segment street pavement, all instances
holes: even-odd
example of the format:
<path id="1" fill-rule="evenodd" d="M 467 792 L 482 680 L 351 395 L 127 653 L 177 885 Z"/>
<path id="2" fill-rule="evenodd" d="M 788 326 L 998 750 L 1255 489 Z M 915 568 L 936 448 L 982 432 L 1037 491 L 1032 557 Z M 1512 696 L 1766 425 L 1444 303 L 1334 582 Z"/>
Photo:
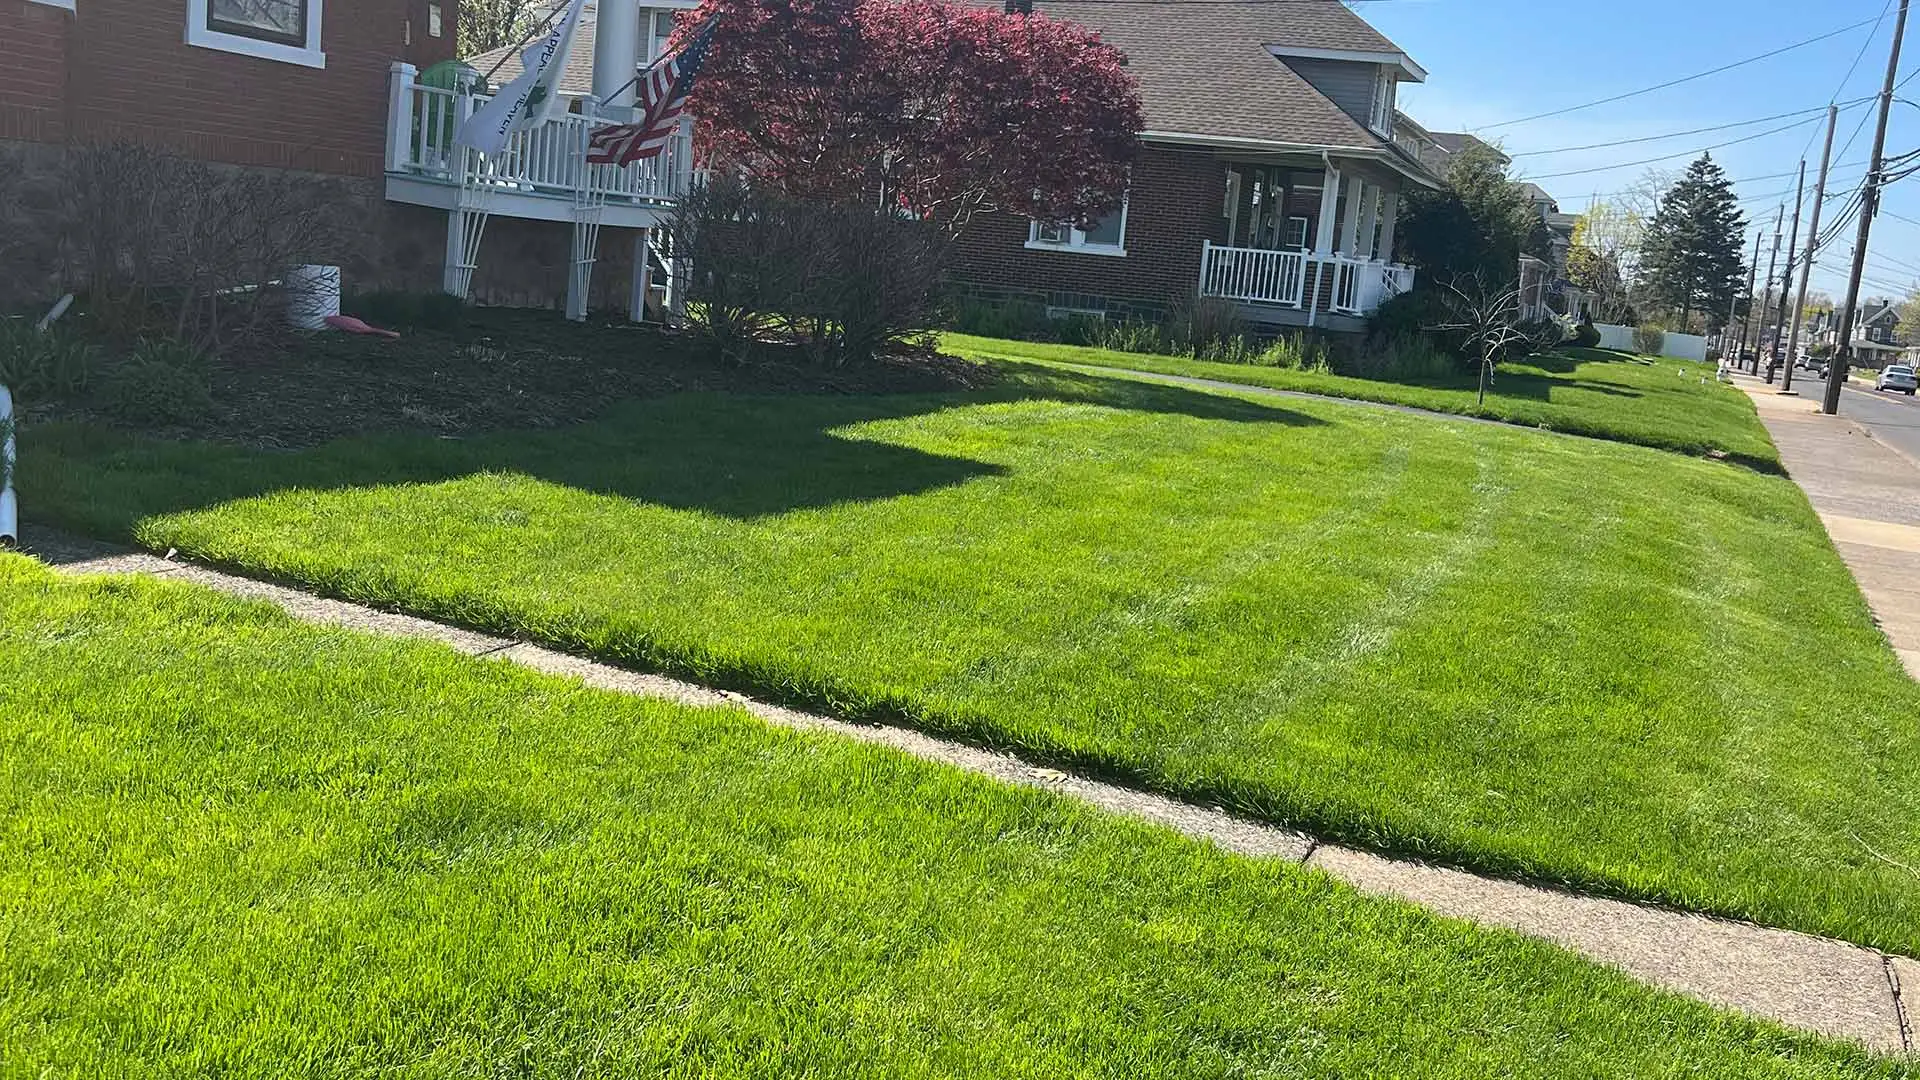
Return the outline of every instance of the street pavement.
<path id="1" fill-rule="evenodd" d="M 1872 391 L 1871 385 L 1854 378 L 1843 387 L 1840 413 L 1864 427 L 1876 439 L 1899 451 L 1920 466 L 1920 396 L 1911 397 L 1897 393 Z M 1826 385 L 1814 372 L 1795 370 L 1793 391 L 1816 408 Z"/>

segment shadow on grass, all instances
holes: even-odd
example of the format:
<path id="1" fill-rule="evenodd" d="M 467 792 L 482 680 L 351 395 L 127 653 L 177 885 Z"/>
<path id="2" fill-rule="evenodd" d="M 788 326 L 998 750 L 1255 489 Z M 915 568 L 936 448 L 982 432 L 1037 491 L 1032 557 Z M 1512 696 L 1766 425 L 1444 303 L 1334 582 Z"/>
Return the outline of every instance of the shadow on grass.
<path id="1" fill-rule="evenodd" d="M 887 396 L 744 396 L 704 393 L 629 402 L 599 419 L 567 428 L 495 432 L 469 438 L 373 433 L 299 451 L 271 451 L 230 444 L 164 441 L 88 425 L 57 424 L 26 433 L 20 469 L 34 517 L 91 535 L 123 539 L 142 519 L 287 490 L 335 490 L 382 485 L 434 483 L 487 471 L 518 473 L 584 491 L 741 519 L 917 494 L 1007 473 L 1002 465 L 846 436 L 840 430 L 867 422 L 903 419 L 964 405 L 1051 401 L 1237 423 L 1303 426 L 1326 422 L 1273 404 L 1172 387 L 1017 366 L 1007 382 L 983 391 Z"/>

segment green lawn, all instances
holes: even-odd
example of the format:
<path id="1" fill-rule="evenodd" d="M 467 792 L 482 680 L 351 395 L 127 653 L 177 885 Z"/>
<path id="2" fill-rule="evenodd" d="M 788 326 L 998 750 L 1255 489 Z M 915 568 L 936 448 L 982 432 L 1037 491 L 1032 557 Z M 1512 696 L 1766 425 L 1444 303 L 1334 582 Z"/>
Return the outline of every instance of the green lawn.
<path id="1" fill-rule="evenodd" d="M 686 395 L 618 406 L 588 426 L 474 438 L 366 437 L 295 454 L 139 440 L 82 427 L 38 427 L 23 439 L 21 491 L 31 512 L 315 587 L 860 717 L 897 719 L 1231 807 L 1349 841 L 1920 953 L 1920 743 L 1920 702 L 1800 492 L 1784 478 L 1638 447 L 1322 401 L 1250 398 L 1027 367 L 988 392 L 870 398 Z"/>
<path id="2" fill-rule="evenodd" d="M 1743 392 L 1716 382 L 1714 366 L 1675 359 L 1644 360 L 1613 352 L 1570 348 L 1559 354 L 1501 366 L 1484 405 L 1478 404 L 1476 376 L 1469 371 L 1446 383 L 1409 383 L 1357 378 L 1328 373 L 1211 362 L 1083 347 L 946 334 L 943 349 L 965 357 L 1065 363 L 1212 379 L 1257 386 L 1416 407 L 1697 454 L 1719 453 L 1764 471 L 1780 471 L 1778 456 Z"/>
<path id="3" fill-rule="evenodd" d="M 0 555 L 0 1077 L 1112 1076 L 1894 1077 L 1904 1067 L 1655 992 L 1542 944 L 1470 928 L 1357 894 L 1312 871 L 1232 857 L 1166 833 L 838 738 L 775 732 L 742 713 L 643 703 L 429 645 L 298 626 L 275 610 L 160 581 L 56 578 L 19 556 Z"/>

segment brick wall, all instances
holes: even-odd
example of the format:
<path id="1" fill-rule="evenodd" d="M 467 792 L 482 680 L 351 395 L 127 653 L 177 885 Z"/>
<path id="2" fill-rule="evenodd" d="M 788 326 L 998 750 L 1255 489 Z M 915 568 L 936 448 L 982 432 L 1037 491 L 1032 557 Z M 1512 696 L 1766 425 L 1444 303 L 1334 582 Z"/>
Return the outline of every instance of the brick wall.
<path id="1" fill-rule="evenodd" d="M 426 32 L 426 0 L 323 0 L 321 44 L 327 67 L 317 69 L 185 44 L 188 4 L 207 0 L 78 0 L 75 13 L 28 0 L 0 0 L 0 138 L 45 142 L 136 139 L 216 162 L 371 177 L 382 172 L 389 64 L 399 59 L 422 66 L 453 57 L 457 0 L 443 0 L 444 36 L 432 39 Z"/>
<path id="2" fill-rule="evenodd" d="M 1024 298 L 1053 306 L 1103 310 L 1119 314 L 1152 314 L 1192 298 L 1198 282 L 1203 241 L 1224 242 L 1225 169 L 1212 154 L 1148 147 L 1135 164 L 1128 204 L 1124 257 L 1063 251 L 1026 249 L 1030 223 L 1022 216 L 995 213 L 976 216 L 961 237 L 955 276 L 965 291 L 991 298 Z"/>

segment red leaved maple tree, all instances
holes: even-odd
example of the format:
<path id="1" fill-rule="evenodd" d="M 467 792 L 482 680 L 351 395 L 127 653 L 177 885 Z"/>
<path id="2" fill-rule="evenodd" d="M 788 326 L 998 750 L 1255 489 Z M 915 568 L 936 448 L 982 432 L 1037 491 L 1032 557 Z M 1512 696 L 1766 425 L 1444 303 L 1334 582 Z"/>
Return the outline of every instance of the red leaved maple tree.
<path id="1" fill-rule="evenodd" d="M 1065 21 L 940 0 L 706 0 L 681 23 L 680 36 L 717 14 L 720 21 L 690 102 L 701 152 L 714 167 L 735 168 L 792 196 L 882 199 L 956 234 L 979 210 L 1001 210 L 1046 220 L 1088 223 L 1116 209 L 1124 195 L 1143 117 L 1137 89 L 1120 52 L 1083 27 Z"/>

